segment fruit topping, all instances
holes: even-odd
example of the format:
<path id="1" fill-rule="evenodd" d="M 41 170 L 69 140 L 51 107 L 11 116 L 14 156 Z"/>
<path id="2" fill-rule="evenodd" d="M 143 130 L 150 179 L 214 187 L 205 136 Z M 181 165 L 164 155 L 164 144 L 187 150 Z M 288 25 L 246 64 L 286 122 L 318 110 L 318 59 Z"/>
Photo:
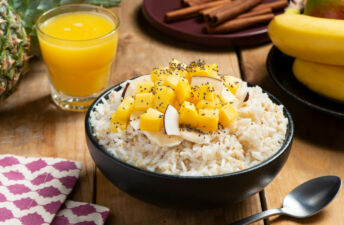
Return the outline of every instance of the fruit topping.
<path id="1" fill-rule="evenodd" d="M 214 132 L 218 130 L 219 124 L 221 128 L 227 127 L 238 117 L 238 113 L 235 107 L 239 101 L 235 94 L 241 84 L 241 80 L 231 76 L 225 76 L 221 79 L 217 74 L 218 69 L 216 65 L 208 65 L 201 61 L 192 62 L 189 66 L 176 60 L 172 60 L 167 68 L 155 68 L 150 75 L 142 76 L 129 81 L 125 85 L 123 91 L 115 94 L 118 98 L 122 99 L 112 116 L 110 130 L 113 132 L 126 129 L 128 122 L 135 129 L 140 129 L 154 142 L 163 146 L 176 144 L 181 142 L 180 138 L 197 143 L 205 143 L 210 140 L 207 138 L 208 132 Z M 181 136 L 168 142 L 166 137 L 175 138 L 174 136 Z M 125 98 L 120 98 L 120 93 Z"/>
<path id="2" fill-rule="evenodd" d="M 196 108 L 194 104 L 190 102 L 186 101 L 184 101 L 180 108 L 179 123 L 181 124 L 190 126 L 195 128 L 197 125 L 198 117 L 198 113 Z"/>
<path id="3" fill-rule="evenodd" d="M 162 127 L 163 123 L 163 116 L 164 114 L 155 109 L 151 108 L 149 108 L 145 113 L 140 116 L 140 128 L 141 130 L 150 131 L 160 131 Z"/>
<path id="4" fill-rule="evenodd" d="M 140 93 L 135 96 L 135 101 L 134 110 L 137 111 L 144 111 L 148 109 L 153 107 L 153 94 L 151 93 Z"/>

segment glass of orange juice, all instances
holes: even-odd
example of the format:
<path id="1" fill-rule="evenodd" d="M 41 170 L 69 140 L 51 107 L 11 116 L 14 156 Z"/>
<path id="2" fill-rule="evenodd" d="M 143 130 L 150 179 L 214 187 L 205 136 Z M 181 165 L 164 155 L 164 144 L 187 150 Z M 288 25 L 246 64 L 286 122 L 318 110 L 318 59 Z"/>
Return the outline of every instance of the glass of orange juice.
<path id="1" fill-rule="evenodd" d="M 50 10 L 41 15 L 37 21 L 36 26 L 38 37 L 43 59 L 48 69 L 51 94 L 53 101 L 63 109 L 75 111 L 86 111 L 98 94 L 106 88 L 108 83 L 112 64 L 115 58 L 118 40 L 119 26 L 119 20 L 117 16 L 109 10 L 96 6 L 84 4 L 74 4 L 58 7 Z"/>

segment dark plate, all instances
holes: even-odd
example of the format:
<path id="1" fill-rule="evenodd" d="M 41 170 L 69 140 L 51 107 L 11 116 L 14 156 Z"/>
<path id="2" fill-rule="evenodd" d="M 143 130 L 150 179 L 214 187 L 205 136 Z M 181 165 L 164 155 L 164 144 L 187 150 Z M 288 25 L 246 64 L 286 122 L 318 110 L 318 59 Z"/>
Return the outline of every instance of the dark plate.
<path id="1" fill-rule="evenodd" d="M 202 29 L 206 23 L 200 22 L 195 18 L 171 23 L 164 23 L 164 17 L 165 13 L 182 7 L 181 0 L 144 0 L 142 8 L 145 17 L 151 25 L 152 25 L 157 29 L 173 37 L 181 40 L 212 47 L 231 47 L 248 46 L 260 44 L 267 42 L 269 38 L 267 34 L 267 25 L 260 26 L 229 34 L 206 34 L 202 33 Z M 264 3 L 272 2 L 277 0 L 263 0 Z"/>
<path id="2" fill-rule="evenodd" d="M 310 90 L 298 81 L 293 74 L 292 69 L 294 58 L 286 55 L 279 51 L 277 47 L 273 46 L 270 51 L 268 56 L 267 63 L 267 69 L 271 78 L 275 82 L 278 87 L 290 96 L 302 103 L 310 107 L 319 111 L 327 113 L 339 117 L 344 118 L 344 105 L 330 100 L 315 93 Z"/>
<path id="3" fill-rule="evenodd" d="M 94 110 L 96 105 L 107 99 L 112 90 L 117 91 L 124 87 L 122 82 L 106 91 L 97 98 L 87 112 L 85 120 L 86 138 L 89 151 L 96 165 L 101 171 L 107 179 L 122 190 L 137 198 L 160 206 L 172 208 L 212 208 L 235 203 L 240 201 L 262 190 L 276 176 L 287 160 L 291 147 L 294 130 L 292 118 L 286 108 L 284 108 L 284 114 L 288 121 L 288 126 L 284 144 L 274 155 L 265 161 L 253 167 L 240 171 L 227 174 L 212 176 L 183 176 L 167 175 L 144 170 L 128 164 L 110 155 L 103 147 L 99 145 L 96 138 L 93 134 L 89 119 L 91 111 Z M 268 93 L 270 99 L 277 104 L 281 104 L 275 97 Z"/>

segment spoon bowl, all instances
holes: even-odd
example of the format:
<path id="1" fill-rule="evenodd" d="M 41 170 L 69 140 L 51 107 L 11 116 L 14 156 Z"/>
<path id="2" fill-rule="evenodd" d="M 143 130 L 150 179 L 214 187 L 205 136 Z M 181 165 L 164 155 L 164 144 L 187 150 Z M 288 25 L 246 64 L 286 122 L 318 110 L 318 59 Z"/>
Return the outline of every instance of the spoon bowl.
<path id="1" fill-rule="evenodd" d="M 276 215 L 286 215 L 297 218 L 305 218 L 313 215 L 319 212 L 331 202 L 335 197 L 339 191 L 342 183 L 340 178 L 336 176 L 323 176 L 308 181 L 300 185 L 291 191 L 284 199 L 283 203 L 283 207 L 279 209 L 271 209 L 251 216 L 231 224 L 232 225 L 244 225 L 252 223 L 261 219 Z"/>
<path id="2" fill-rule="evenodd" d="M 311 216 L 317 213 L 325 207 L 332 201 L 339 191 L 341 187 L 341 179 L 336 176 L 323 176 L 308 181 L 297 187 L 290 192 L 285 198 L 283 202 L 283 209 L 291 216 L 298 218 L 303 218 Z"/>

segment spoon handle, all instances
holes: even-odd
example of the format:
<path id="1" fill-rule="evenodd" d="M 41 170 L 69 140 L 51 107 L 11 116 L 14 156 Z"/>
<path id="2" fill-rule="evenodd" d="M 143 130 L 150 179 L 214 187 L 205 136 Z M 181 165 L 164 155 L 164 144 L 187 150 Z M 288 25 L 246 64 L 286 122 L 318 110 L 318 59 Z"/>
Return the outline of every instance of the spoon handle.
<path id="1" fill-rule="evenodd" d="M 284 213 L 282 209 L 270 209 L 248 217 L 238 221 L 231 224 L 229 225 L 244 225 L 252 223 L 270 216 L 285 214 Z"/>

